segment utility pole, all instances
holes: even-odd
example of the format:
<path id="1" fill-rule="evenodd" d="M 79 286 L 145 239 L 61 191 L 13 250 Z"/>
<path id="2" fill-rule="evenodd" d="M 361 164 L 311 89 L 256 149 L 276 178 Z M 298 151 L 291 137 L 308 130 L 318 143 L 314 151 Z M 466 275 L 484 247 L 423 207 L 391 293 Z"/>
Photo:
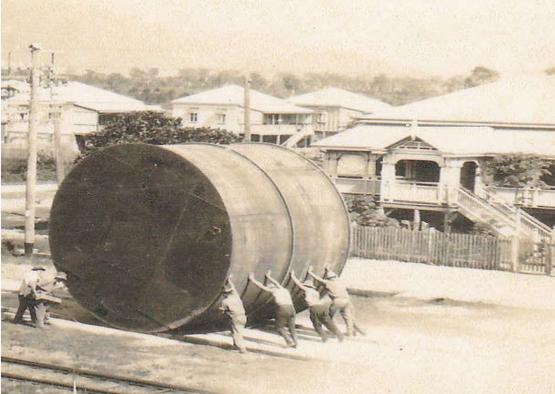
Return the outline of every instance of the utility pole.
<path id="1" fill-rule="evenodd" d="M 244 80 L 244 138 L 244 142 L 251 142 L 250 117 L 250 79 L 247 73 Z"/>
<path id="2" fill-rule="evenodd" d="M 35 193 L 37 174 L 37 149 L 38 117 L 38 98 L 39 76 L 38 57 L 40 50 L 40 44 L 31 44 L 29 48 L 31 52 L 31 87 L 29 113 L 28 150 L 26 189 L 25 216 L 25 229 L 24 248 L 26 256 L 31 256 L 33 252 L 35 237 Z"/>
<path id="3" fill-rule="evenodd" d="M 54 105 L 52 113 L 53 121 L 54 146 L 54 150 L 56 169 L 56 175 L 58 186 L 62 183 L 65 174 L 64 165 L 63 154 L 61 140 L 61 109 L 58 105 Z"/>
<path id="4" fill-rule="evenodd" d="M 50 91 L 50 99 L 51 103 L 50 107 L 50 111 L 52 115 L 53 127 L 53 144 L 54 142 L 53 152 L 55 160 L 57 184 L 60 185 L 64 178 L 65 173 L 62 147 L 61 140 L 61 125 L 62 107 L 55 103 L 54 91 L 55 85 L 55 70 L 54 66 L 55 62 L 55 53 L 52 51 L 48 76 L 48 83 Z"/>
<path id="5" fill-rule="evenodd" d="M 8 77 L 9 79 L 11 76 L 11 67 L 12 53 L 10 50 L 8 53 L 8 65 L 7 69 Z"/>

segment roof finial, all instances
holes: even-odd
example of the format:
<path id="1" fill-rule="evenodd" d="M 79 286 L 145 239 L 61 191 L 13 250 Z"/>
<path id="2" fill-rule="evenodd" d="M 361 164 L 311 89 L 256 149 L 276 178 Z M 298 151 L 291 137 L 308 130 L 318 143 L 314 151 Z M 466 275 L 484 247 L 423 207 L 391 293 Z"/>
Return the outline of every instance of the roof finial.
<path id="1" fill-rule="evenodd" d="M 416 138 L 416 133 L 418 126 L 418 122 L 415 118 L 411 123 L 411 132 L 410 137 L 413 142 Z"/>

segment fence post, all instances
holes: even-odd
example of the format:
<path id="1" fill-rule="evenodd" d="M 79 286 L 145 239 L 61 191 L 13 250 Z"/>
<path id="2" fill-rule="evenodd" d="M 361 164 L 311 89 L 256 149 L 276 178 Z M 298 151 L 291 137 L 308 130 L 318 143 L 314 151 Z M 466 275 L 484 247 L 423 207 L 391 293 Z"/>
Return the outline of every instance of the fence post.
<path id="1" fill-rule="evenodd" d="M 546 239 L 546 249 L 545 270 L 545 274 L 549 276 L 551 276 L 552 268 L 554 264 L 555 266 L 555 225 L 552 229 L 550 239 Z"/>
<path id="2" fill-rule="evenodd" d="M 358 238 L 357 224 L 354 220 L 351 223 L 351 232 L 350 237 L 351 235 L 350 244 L 351 250 L 350 255 L 355 255 L 353 256 L 359 257 L 360 252 L 359 251 L 359 246 L 360 242 L 358 242 L 359 236 Z"/>
<path id="3" fill-rule="evenodd" d="M 517 208 L 515 218 L 515 224 L 514 233 L 512 237 L 512 264 L 513 272 L 519 272 L 520 270 L 519 258 L 520 240 L 519 241 L 521 230 L 521 213 L 520 208 Z"/>
<path id="4" fill-rule="evenodd" d="M 519 272 L 520 268 L 519 263 L 519 238 L 518 234 L 514 234 L 511 238 L 511 253 L 512 271 L 515 272 Z"/>

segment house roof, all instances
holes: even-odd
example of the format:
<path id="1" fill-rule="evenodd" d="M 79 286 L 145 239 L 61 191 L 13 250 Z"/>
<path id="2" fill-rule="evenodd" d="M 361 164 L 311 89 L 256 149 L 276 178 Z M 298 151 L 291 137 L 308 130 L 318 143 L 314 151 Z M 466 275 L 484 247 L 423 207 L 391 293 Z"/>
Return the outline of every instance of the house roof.
<path id="1" fill-rule="evenodd" d="M 244 98 L 244 88 L 237 85 L 227 85 L 220 88 L 210 90 L 188 96 L 183 97 L 173 100 L 171 104 L 228 105 L 243 106 Z M 251 89 L 250 92 L 250 105 L 252 109 L 264 113 L 287 114 L 306 114 L 314 112 L 308 109 L 299 107 L 286 101 Z"/>
<path id="2" fill-rule="evenodd" d="M 83 107 L 88 108 L 103 113 L 114 113 L 153 110 L 159 111 L 161 107 L 145 105 L 142 101 L 99 88 L 78 82 L 71 81 L 65 84 L 54 86 L 52 97 L 49 89 L 40 88 L 38 96 L 40 101 L 47 102 L 71 103 Z M 13 103 L 29 103 L 29 92 L 22 92 L 7 100 Z"/>
<path id="3" fill-rule="evenodd" d="M 376 99 L 364 95 L 333 87 L 329 87 L 324 89 L 309 93 L 292 97 L 287 100 L 296 105 L 305 106 L 339 107 L 356 110 L 365 113 L 373 113 L 387 109 L 391 107 L 391 105 Z"/>
<path id="4" fill-rule="evenodd" d="M 435 121 L 484 123 L 494 124 L 499 123 L 522 124 L 555 125 L 555 76 L 545 76 L 523 77 L 511 79 L 506 79 L 472 88 L 465 89 L 441 96 L 431 98 L 398 107 L 393 107 L 368 116 L 368 119 Z"/>
<path id="5" fill-rule="evenodd" d="M 489 127 L 426 127 L 378 126 L 366 124 L 360 124 L 344 132 L 316 142 L 313 146 L 323 148 L 332 149 L 385 151 L 394 144 L 408 138 L 417 138 L 424 141 L 444 154 L 449 155 L 474 156 L 488 156 L 498 154 L 533 154 L 555 158 L 555 132 L 545 131 L 500 130 Z"/>

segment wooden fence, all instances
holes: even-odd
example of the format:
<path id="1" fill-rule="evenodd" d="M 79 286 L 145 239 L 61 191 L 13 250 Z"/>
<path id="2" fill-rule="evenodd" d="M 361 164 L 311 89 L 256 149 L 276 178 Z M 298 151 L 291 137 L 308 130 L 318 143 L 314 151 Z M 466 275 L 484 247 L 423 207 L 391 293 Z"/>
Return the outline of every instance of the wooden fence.
<path id="1" fill-rule="evenodd" d="M 444 233 L 436 231 L 415 231 L 406 229 L 366 227 L 355 225 L 352 232 L 351 245 L 351 256 L 383 260 L 393 260 L 424 263 L 445 266 L 537 273 L 551 274 L 555 256 L 555 248 L 553 243 L 535 243 L 517 239 L 512 239 L 479 235 L 448 233 Z"/>

